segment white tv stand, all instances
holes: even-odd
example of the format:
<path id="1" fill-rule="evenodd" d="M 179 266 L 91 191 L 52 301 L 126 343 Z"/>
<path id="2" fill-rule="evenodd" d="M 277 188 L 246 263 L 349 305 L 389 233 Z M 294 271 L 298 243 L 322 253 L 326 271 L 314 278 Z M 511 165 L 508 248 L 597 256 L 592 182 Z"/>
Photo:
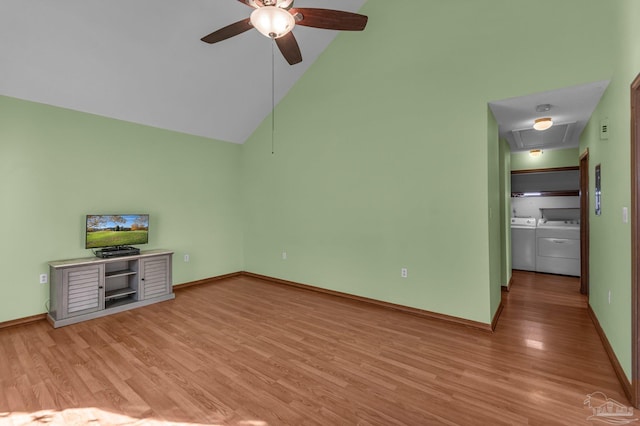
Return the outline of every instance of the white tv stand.
<path id="1" fill-rule="evenodd" d="M 175 298 L 172 288 L 172 258 L 173 252 L 165 250 L 148 250 L 137 255 L 109 258 L 99 258 L 93 257 L 49 262 L 51 283 L 50 288 L 50 307 L 47 317 L 50 323 L 56 328 Z"/>

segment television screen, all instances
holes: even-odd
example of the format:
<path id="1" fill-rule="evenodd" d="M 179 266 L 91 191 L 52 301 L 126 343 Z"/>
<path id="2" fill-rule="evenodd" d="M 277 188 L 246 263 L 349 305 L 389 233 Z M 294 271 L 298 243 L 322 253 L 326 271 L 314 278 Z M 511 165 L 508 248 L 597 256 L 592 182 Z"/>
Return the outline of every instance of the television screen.
<path id="1" fill-rule="evenodd" d="M 149 214 L 127 214 L 125 215 L 87 215 L 86 220 L 86 249 L 94 248 L 124 246 L 148 243 Z"/>

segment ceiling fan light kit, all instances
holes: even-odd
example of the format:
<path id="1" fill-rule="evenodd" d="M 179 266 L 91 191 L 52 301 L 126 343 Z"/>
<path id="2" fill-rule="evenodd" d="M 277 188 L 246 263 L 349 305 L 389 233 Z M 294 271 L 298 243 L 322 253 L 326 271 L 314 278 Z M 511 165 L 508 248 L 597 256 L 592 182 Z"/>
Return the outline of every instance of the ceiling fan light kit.
<path id="1" fill-rule="evenodd" d="M 292 32 L 296 24 L 315 28 L 345 31 L 362 31 L 366 26 L 369 17 L 360 14 L 330 9 L 310 8 L 293 8 L 294 0 L 236 0 L 255 9 L 250 17 L 224 27 L 202 38 L 202 41 L 211 44 L 219 42 L 240 34 L 254 28 L 264 35 L 274 40 L 280 51 L 289 64 L 293 65 L 302 61 L 302 56 L 297 41 Z"/>
<path id="2" fill-rule="evenodd" d="M 285 35 L 291 31 L 295 25 L 295 19 L 287 10 L 274 6 L 265 6 L 254 10 L 251 14 L 250 19 L 251 24 L 262 34 L 269 38 L 276 39 Z"/>
<path id="3" fill-rule="evenodd" d="M 545 118 L 539 118 L 534 121 L 533 129 L 540 131 L 546 130 L 553 126 L 553 122 L 552 118 L 548 117 L 543 117 Z"/>

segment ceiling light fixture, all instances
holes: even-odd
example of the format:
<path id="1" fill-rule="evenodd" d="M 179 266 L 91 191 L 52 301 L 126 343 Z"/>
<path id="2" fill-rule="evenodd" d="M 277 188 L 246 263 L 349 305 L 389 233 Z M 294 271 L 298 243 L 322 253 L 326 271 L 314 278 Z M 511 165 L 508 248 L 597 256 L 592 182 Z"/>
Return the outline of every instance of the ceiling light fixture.
<path id="1" fill-rule="evenodd" d="M 295 26 L 295 18 L 287 10 L 274 6 L 265 6 L 254 10 L 251 14 L 250 19 L 251 24 L 262 34 L 269 38 L 276 39 L 284 36 L 290 32 Z"/>
<path id="2" fill-rule="evenodd" d="M 541 131 L 549 129 L 553 125 L 553 121 L 552 118 L 548 117 L 543 117 L 545 118 L 539 118 L 534 121 L 534 123 L 533 128 L 536 130 Z"/>
<path id="3" fill-rule="evenodd" d="M 536 150 L 531 150 L 529 151 L 529 155 L 534 158 L 541 156 L 543 153 L 544 152 L 540 149 L 534 149 Z"/>
<path id="4" fill-rule="evenodd" d="M 367 16 L 339 10 L 317 8 L 293 7 L 294 0 L 236 0 L 254 9 L 249 18 L 243 19 L 219 29 L 201 38 L 202 41 L 212 45 L 250 30 L 255 29 L 265 36 L 276 41 L 277 46 L 283 56 L 291 66 L 302 62 L 302 55 L 297 41 L 292 31 L 297 26 L 304 26 L 339 31 L 361 31 L 365 29 L 368 20 Z"/>

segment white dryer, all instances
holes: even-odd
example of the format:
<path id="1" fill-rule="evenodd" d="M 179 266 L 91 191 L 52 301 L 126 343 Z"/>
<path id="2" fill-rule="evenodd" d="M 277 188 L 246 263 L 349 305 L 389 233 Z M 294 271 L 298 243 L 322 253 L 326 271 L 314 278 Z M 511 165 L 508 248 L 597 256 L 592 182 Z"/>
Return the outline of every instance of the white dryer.
<path id="1" fill-rule="evenodd" d="M 541 272 L 574 276 L 580 276 L 580 225 L 579 220 L 575 219 L 559 220 L 551 220 L 543 218 L 538 221 L 538 225 L 536 231 L 537 251 L 536 260 L 536 271 Z"/>

